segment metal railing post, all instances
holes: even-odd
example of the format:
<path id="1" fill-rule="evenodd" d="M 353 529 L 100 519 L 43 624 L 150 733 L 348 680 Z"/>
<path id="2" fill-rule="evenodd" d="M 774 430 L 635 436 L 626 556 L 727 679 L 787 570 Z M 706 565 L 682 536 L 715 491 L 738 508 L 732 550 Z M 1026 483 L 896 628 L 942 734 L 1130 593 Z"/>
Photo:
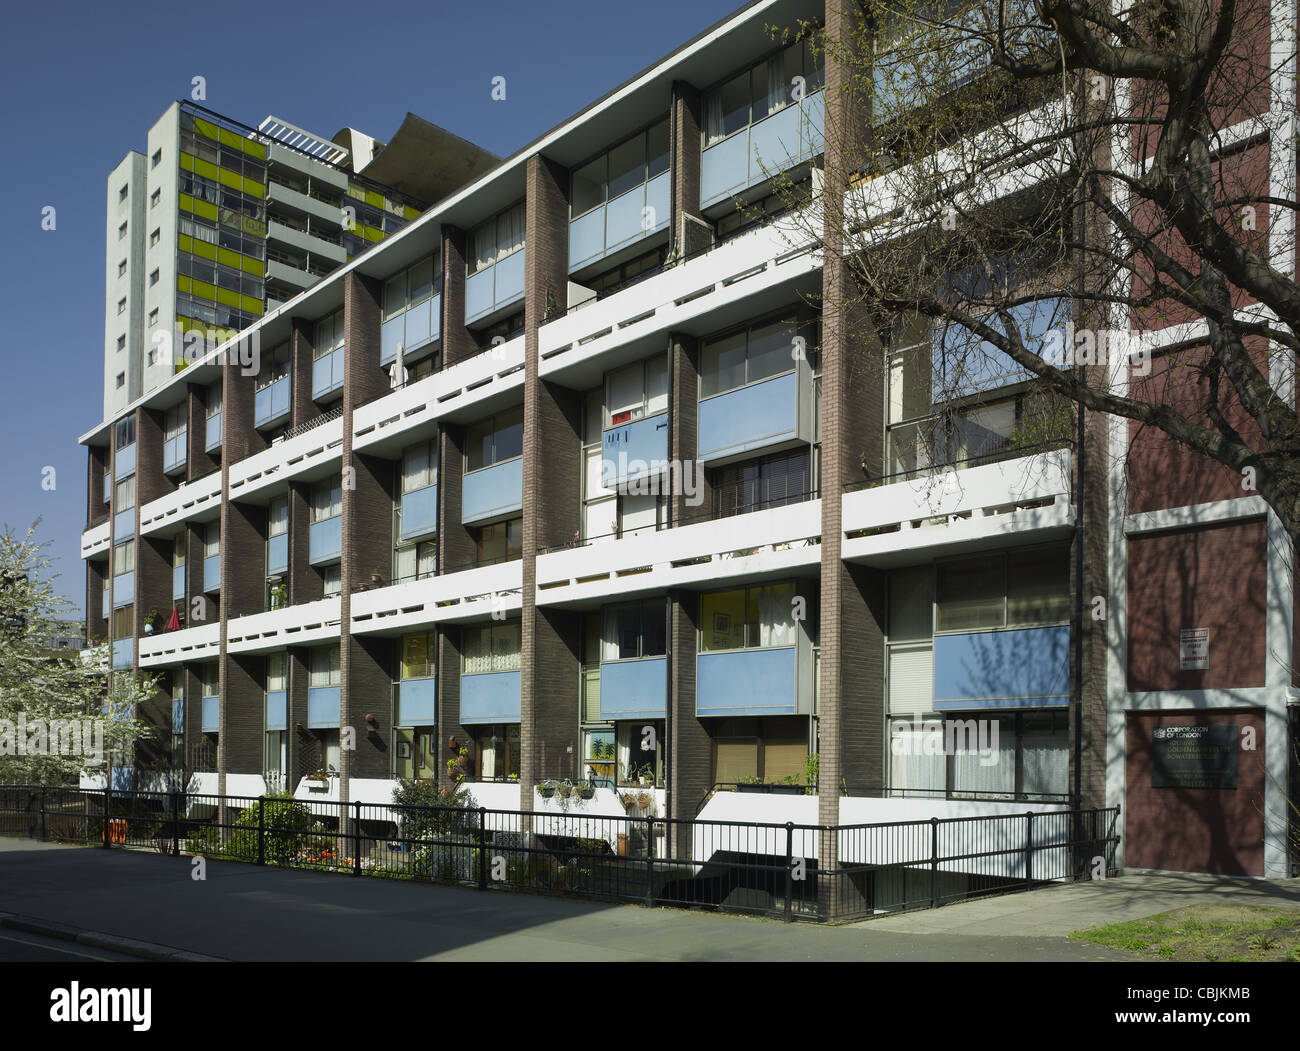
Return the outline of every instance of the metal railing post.
<path id="1" fill-rule="evenodd" d="M 102 824 L 102 845 L 104 849 L 110 849 L 110 825 L 111 787 L 111 766 L 106 778 L 106 785 L 104 797 L 104 812 Z"/>
<path id="2" fill-rule="evenodd" d="M 360 876 L 362 871 L 361 856 L 362 847 L 361 824 L 361 800 L 356 800 L 353 804 L 355 810 L 354 823 L 354 861 L 353 872 L 354 876 Z"/>
<path id="3" fill-rule="evenodd" d="M 793 834 L 794 822 L 786 821 L 785 877 L 784 904 L 784 922 L 792 922 L 792 900 Z"/>
<path id="4" fill-rule="evenodd" d="M 257 865 L 265 865 L 265 795 L 259 795 L 258 800 L 258 842 Z"/>
<path id="5" fill-rule="evenodd" d="M 178 857 L 179 855 L 179 824 L 178 793 L 172 790 L 171 797 L 172 837 L 172 855 Z"/>
<path id="6" fill-rule="evenodd" d="M 937 904 L 938 840 L 939 821 L 938 817 L 931 817 L 931 840 L 932 852 L 930 876 L 930 908 L 935 908 Z"/>
<path id="7" fill-rule="evenodd" d="M 1027 891 L 1032 885 L 1033 855 L 1033 825 L 1034 813 L 1027 811 L 1025 815 L 1026 821 L 1025 862 L 1025 886 Z"/>
<path id="8" fill-rule="evenodd" d="M 653 907 L 654 901 L 654 856 L 653 817 L 646 817 L 646 889 L 645 902 L 648 907 Z"/>
<path id="9" fill-rule="evenodd" d="M 487 880 L 488 874 L 486 840 L 486 808 L 479 807 L 479 823 L 477 831 L 477 847 L 479 859 L 479 870 L 478 889 L 487 890 L 488 884 Z"/>
<path id="10" fill-rule="evenodd" d="M 42 787 L 40 798 L 40 839 L 44 842 L 47 838 L 46 797 L 46 789 Z"/>

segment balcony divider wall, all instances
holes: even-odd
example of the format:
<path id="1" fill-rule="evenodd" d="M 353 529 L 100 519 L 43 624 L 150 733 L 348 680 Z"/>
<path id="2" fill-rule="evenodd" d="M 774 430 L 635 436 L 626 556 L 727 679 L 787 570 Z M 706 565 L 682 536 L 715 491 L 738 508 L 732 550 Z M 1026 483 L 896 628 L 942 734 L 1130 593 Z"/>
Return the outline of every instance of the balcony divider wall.
<path id="1" fill-rule="evenodd" d="M 577 736 L 579 713 L 578 672 L 578 619 L 539 617 L 536 602 L 536 561 L 538 548 L 568 542 L 580 527 L 581 393 L 541 381 L 539 374 L 539 333 L 549 295 L 559 301 L 568 285 L 568 169 L 536 154 L 527 161 L 525 235 L 525 347 L 520 781 L 526 787 L 543 777 L 576 778 L 581 749 Z M 574 745 L 571 754 L 550 734 Z"/>
<path id="2" fill-rule="evenodd" d="M 286 727 L 289 754 L 286 763 L 289 774 L 287 790 L 293 793 L 304 776 L 317 770 L 316 751 L 311 735 L 307 732 L 309 699 L 309 649 L 304 647 L 290 647 L 287 654 L 286 669 L 288 676 L 288 708 Z"/>
<path id="3" fill-rule="evenodd" d="M 293 481 L 289 487 L 290 520 L 289 543 L 289 602 L 295 605 L 318 601 L 324 597 L 324 585 L 320 575 L 310 564 L 310 514 L 312 482 Z"/>
<path id="4" fill-rule="evenodd" d="M 439 573 L 458 572 L 470 566 L 476 560 L 477 546 L 474 534 L 461 523 L 466 431 L 463 427 L 445 423 L 441 429 L 439 439 L 439 477 L 437 498 L 439 502 L 439 526 L 437 540 L 437 553 Z"/>
<path id="5" fill-rule="evenodd" d="M 187 385 L 187 465 L 186 478 L 192 480 L 205 476 L 217 466 L 218 458 L 206 450 L 206 423 L 207 419 L 205 387 L 199 384 L 191 383 Z"/>
<path id="6" fill-rule="evenodd" d="M 465 324 L 465 293 L 468 235 L 466 231 L 445 224 L 442 228 L 443 240 L 442 352 L 444 367 L 451 366 L 474 356 L 479 352 L 478 344 Z"/>
<path id="7" fill-rule="evenodd" d="M 709 248 L 713 239 L 711 226 L 702 216 L 700 209 L 701 152 L 699 147 L 703 114 L 703 97 L 699 90 L 679 80 L 674 84 L 676 99 L 673 115 L 675 148 L 672 163 L 674 185 L 673 206 L 673 236 L 683 256 Z"/>
<path id="8" fill-rule="evenodd" d="M 714 782 L 711 738 L 705 725 L 697 716 L 696 688 L 699 598 L 697 592 L 674 590 L 669 593 L 672 601 L 669 642 L 671 664 L 670 685 L 671 724 L 669 732 L 670 817 L 693 820 L 705 795 Z M 691 857 L 690 835 L 684 836 L 672 845 L 673 857 Z"/>
<path id="9" fill-rule="evenodd" d="M 471 757 L 474 757 L 473 736 L 460 721 L 460 684 L 462 664 L 461 631 L 459 625 L 439 625 L 437 629 L 437 712 L 436 739 L 438 743 L 435 767 L 439 783 L 445 788 L 454 783 L 445 761 L 453 757 L 448 741 L 455 738 L 459 747 L 469 748 Z M 478 775 L 478 769 L 473 769 L 465 778 L 472 782 Z"/>
<path id="10" fill-rule="evenodd" d="M 355 749 L 350 778 L 378 779 L 391 777 L 393 768 L 391 752 L 392 728 L 392 678 L 394 640 L 380 636 L 350 636 L 349 641 L 350 690 L 352 697 L 352 716 L 342 724 L 353 727 L 355 735 Z M 376 719 L 375 733 L 370 733 L 371 725 L 365 721 L 368 714 Z"/>
<path id="11" fill-rule="evenodd" d="M 356 408 L 384 395 L 390 386 L 379 364 L 381 350 L 382 282 L 353 272 L 344 278 L 344 359 L 341 521 L 342 545 L 340 568 L 340 727 L 357 727 L 364 715 L 360 705 L 371 703 L 361 679 L 382 679 L 385 699 L 391 690 L 386 663 L 376 677 L 373 656 L 352 641 L 350 630 L 352 594 L 369 579 L 370 565 L 383 556 L 391 566 L 393 463 L 353 454 L 353 415 Z M 364 738 L 364 723 L 357 731 L 356 749 L 340 749 L 341 782 L 339 799 L 348 800 L 350 778 L 371 765 L 371 756 L 361 759 Z M 392 570 L 379 569 L 385 581 Z"/>
<path id="12" fill-rule="evenodd" d="M 243 655 L 229 655 L 223 662 L 222 701 L 222 732 L 226 765 L 224 772 L 262 775 L 264 766 L 264 707 L 265 657 L 260 654 Z"/>
<path id="13" fill-rule="evenodd" d="M 302 317 L 293 317 L 291 321 L 291 347 L 290 351 L 291 387 L 290 400 L 291 404 L 290 427 L 299 427 L 321 414 L 312 397 L 312 376 L 314 361 L 314 323 Z"/>

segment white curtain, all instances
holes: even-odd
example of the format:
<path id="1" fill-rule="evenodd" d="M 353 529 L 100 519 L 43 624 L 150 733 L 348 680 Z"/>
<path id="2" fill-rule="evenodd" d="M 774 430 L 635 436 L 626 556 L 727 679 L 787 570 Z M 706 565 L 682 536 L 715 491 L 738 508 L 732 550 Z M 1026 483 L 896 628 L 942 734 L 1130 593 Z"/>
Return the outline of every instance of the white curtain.
<path id="1" fill-rule="evenodd" d="M 784 51 L 770 59 L 767 64 L 767 101 L 766 110 L 769 114 L 781 109 L 791 102 L 791 86 L 785 81 L 784 58 Z"/>
<path id="2" fill-rule="evenodd" d="M 779 585 L 770 587 L 764 587 L 759 590 L 760 645 L 764 647 L 779 647 L 794 646 L 796 639 L 792 601 L 794 597 L 794 585 Z"/>
<path id="3" fill-rule="evenodd" d="M 712 145 L 723 138 L 723 117 L 722 94 L 720 89 L 709 94 L 706 99 L 705 112 L 706 138 L 706 145 Z"/>

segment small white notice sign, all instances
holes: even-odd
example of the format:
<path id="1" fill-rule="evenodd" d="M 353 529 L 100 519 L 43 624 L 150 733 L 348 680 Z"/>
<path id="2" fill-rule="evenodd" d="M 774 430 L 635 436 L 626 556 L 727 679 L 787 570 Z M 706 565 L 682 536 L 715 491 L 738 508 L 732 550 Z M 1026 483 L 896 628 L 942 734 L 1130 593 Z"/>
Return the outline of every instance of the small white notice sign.
<path id="1" fill-rule="evenodd" d="M 1200 628 L 1182 629 L 1180 633 L 1180 670 L 1208 670 L 1208 655 L 1209 629 Z"/>

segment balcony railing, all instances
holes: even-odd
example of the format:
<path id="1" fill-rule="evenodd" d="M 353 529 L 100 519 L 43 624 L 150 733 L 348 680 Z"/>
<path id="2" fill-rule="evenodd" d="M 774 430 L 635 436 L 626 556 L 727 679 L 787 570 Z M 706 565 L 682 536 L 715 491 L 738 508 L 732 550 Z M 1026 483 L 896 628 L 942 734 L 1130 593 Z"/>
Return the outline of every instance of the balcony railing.
<path id="1" fill-rule="evenodd" d="M 329 563 L 341 558 L 342 539 L 341 526 L 342 518 L 340 514 L 333 517 L 314 522 L 309 526 L 309 561 L 314 565 Z"/>
<path id="2" fill-rule="evenodd" d="M 188 456 L 188 430 L 182 430 L 179 434 L 165 441 L 163 448 L 163 467 L 164 473 L 169 473 L 186 465 Z"/>
<path id="3" fill-rule="evenodd" d="M 255 391 L 254 404 L 254 425 L 259 428 L 270 425 L 288 415 L 290 410 L 290 377 L 286 375 Z"/>
<path id="4" fill-rule="evenodd" d="M 521 248 L 467 278 L 465 285 L 466 324 L 484 319 L 497 312 L 522 300 L 524 293 L 524 265 L 526 248 Z"/>

